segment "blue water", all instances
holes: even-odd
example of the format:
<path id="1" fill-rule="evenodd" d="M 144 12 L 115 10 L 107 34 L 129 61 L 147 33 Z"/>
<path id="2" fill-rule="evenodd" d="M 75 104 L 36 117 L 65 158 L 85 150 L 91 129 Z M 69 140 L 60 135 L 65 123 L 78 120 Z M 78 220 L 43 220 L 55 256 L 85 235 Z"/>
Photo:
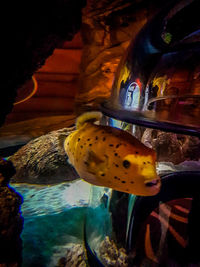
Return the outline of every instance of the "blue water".
<path id="1" fill-rule="evenodd" d="M 44 267 L 49 266 L 49 262 L 50 262 L 54 254 L 61 252 L 65 253 L 65 248 L 67 244 L 72 243 L 82 243 L 83 239 L 83 225 L 86 208 L 82 207 L 83 208 L 76 208 L 53 215 L 47 215 L 31 218 L 26 218 L 24 224 L 24 230 L 22 235 L 23 243 L 23 267 L 33 267 L 31 266 Z M 60 253 L 63 257 L 62 253 Z"/>
<path id="2" fill-rule="evenodd" d="M 89 198 L 90 190 L 90 185 L 80 180 L 72 183 L 65 183 L 53 186 L 36 186 L 24 184 L 13 184 L 12 186 L 23 196 L 24 202 L 21 209 L 24 220 L 24 228 L 22 233 L 23 247 L 23 267 L 48 267 L 53 266 L 52 261 L 56 262 L 60 257 L 64 256 L 67 246 L 71 243 L 83 243 L 83 225 Z"/>

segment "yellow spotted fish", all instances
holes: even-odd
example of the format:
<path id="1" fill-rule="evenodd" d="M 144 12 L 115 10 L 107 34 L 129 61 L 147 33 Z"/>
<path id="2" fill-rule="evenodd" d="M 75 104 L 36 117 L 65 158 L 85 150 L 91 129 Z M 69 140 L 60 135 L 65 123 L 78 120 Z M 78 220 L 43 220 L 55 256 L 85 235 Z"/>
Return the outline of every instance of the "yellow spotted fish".
<path id="1" fill-rule="evenodd" d="M 76 126 L 76 130 L 67 137 L 64 142 L 64 148 L 68 156 L 70 162 L 75 168 L 80 177 L 89 183 L 100 186 L 109 187 L 116 190 L 137 195 L 146 196 L 156 195 L 159 192 L 161 183 L 159 177 L 157 176 L 155 164 L 156 160 L 156 155 L 155 151 L 147 147 L 126 131 L 108 126 L 97 125 L 93 123 L 100 120 L 102 115 L 100 112 L 89 112 L 83 114 L 77 119 Z"/>

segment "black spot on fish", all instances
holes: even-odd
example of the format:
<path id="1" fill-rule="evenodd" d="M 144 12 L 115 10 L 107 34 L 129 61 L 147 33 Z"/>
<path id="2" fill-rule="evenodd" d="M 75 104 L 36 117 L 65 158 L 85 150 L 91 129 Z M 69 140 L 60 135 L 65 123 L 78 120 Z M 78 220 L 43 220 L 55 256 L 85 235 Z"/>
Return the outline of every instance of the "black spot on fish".
<path id="1" fill-rule="evenodd" d="M 119 165 L 117 164 L 114 165 L 117 167 L 119 167 Z"/>
<path id="2" fill-rule="evenodd" d="M 118 156 L 118 153 L 113 154 L 116 156 Z"/>
<path id="3" fill-rule="evenodd" d="M 105 176 L 105 173 L 102 173 L 101 176 Z"/>
<path id="4" fill-rule="evenodd" d="M 131 164 L 128 160 L 124 160 L 123 163 L 123 167 L 125 168 L 129 168 Z"/>
<path id="5" fill-rule="evenodd" d="M 96 135 L 95 140 L 98 140 L 98 136 L 97 137 Z"/>
<path id="6" fill-rule="evenodd" d="M 80 147 L 83 148 L 82 144 Z"/>
<path id="7" fill-rule="evenodd" d="M 90 138 L 88 138 L 87 141 L 90 141 Z"/>
<path id="8" fill-rule="evenodd" d="M 92 146 L 92 144 L 89 144 L 89 146 Z"/>
<path id="9" fill-rule="evenodd" d="M 126 183 L 126 181 L 121 181 L 121 183 Z"/>
<path id="10" fill-rule="evenodd" d="M 123 144 L 117 144 L 116 147 L 117 148 L 121 145 Z"/>
<path id="11" fill-rule="evenodd" d="M 119 180 L 121 179 L 116 176 L 114 176 L 114 179 Z"/>
<path id="12" fill-rule="evenodd" d="M 84 164 L 88 166 L 90 164 L 88 162 L 84 162 Z"/>
<path id="13" fill-rule="evenodd" d="M 134 153 L 139 154 L 139 152 L 137 151 Z"/>
<path id="14" fill-rule="evenodd" d="M 115 146 L 113 144 L 109 144 L 110 148 L 111 147 Z"/>
<path id="15" fill-rule="evenodd" d="M 105 141 L 106 139 L 106 137 L 102 137 L 104 138 L 101 140 Z"/>
<path id="16" fill-rule="evenodd" d="M 151 164 L 151 162 L 147 161 L 147 163 Z"/>
<path id="17" fill-rule="evenodd" d="M 78 143 L 80 140 L 80 138 L 78 138 Z"/>
<path id="18" fill-rule="evenodd" d="M 143 164 L 146 164 L 146 162 L 143 162 Z"/>

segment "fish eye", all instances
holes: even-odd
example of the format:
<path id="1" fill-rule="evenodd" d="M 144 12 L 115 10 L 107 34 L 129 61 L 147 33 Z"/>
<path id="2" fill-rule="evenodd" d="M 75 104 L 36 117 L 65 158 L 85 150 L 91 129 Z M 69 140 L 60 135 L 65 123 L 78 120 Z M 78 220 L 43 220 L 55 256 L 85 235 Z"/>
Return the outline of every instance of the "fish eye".
<path id="1" fill-rule="evenodd" d="M 123 162 L 123 166 L 126 168 L 129 168 L 131 164 L 128 160 L 124 160 Z"/>

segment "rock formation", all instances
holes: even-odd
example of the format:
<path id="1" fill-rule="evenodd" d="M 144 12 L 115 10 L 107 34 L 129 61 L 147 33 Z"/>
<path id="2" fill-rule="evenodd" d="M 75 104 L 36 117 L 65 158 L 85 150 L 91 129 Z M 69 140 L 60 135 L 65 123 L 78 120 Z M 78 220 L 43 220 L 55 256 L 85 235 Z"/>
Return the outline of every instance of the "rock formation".
<path id="1" fill-rule="evenodd" d="M 15 172 L 15 170 L 11 162 L 0 159 L 0 266 L 6 266 L 10 267 L 15 266 L 15 267 L 20 266 L 21 262 L 21 254 L 22 244 L 20 236 L 23 226 L 23 219 L 21 215 L 20 208 L 22 201 L 22 197 L 12 188 L 7 184 Z"/>
<path id="2" fill-rule="evenodd" d="M 200 159 L 200 155 L 199 148 L 200 142 L 198 137 L 188 136 L 179 134 L 163 132 L 158 130 L 150 129 L 146 129 L 142 137 L 141 141 L 147 146 L 156 150 L 157 154 L 158 161 L 163 162 L 169 162 L 169 161 L 174 164 L 180 164 L 181 162 L 188 161 L 197 161 Z"/>
<path id="3" fill-rule="evenodd" d="M 60 130 L 51 132 L 45 135 L 43 135 L 31 141 L 21 148 L 13 155 L 8 159 L 12 162 L 16 169 L 16 174 L 12 178 L 12 182 L 22 183 L 45 184 L 54 184 L 66 181 L 71 181 L 79 177 L 73 167 L 68 163 L 68 159 L 63 147 L 62 143 L 62 139 L 66 137 L 74 128 L 65 128 Z"/>
<path id="4" fill-rule="evenodd" d="M 55 48 L 61 46 L 65 40 L 71 40 L 76 32 L 80 29 L 81 21 L 81 9 L 86 4 L 86 0 L 70 1 L 63 0 L 55 1 L 37 1 L 28 2 L 23 0 L 18 2 L 12 1 L 3 1 L 1 5 L 1 33 L 2 43 L 1 63 L 3 67 L 1 71 L 1 85 L 2 91 L 0 105 L 0 126 L 4 123 L 6 115 L 11 111 L 16 97 L 17 91 L 26 81 L 30 79 L 34 72 L 44 64 L 46 59 L 52 54 Z M 14 170 L 13 166 L 1 160 L 0 165 L 0 266 L 20 266 L 21 256 L 21 242 L 20 235 L 22 230 L 23 220 L 20 213 L 20 206 L 22 202 L 22 198 L 8 185 L 8 180 L 15 173 L 6 170 Z M 27 170 L 23 173 L 27 174 Z"/>
<path id="5" fill-rule="evenodd" d="M 85 0 L 71 1 L 64 0 L 54 1 L 37 1 L 28 2 L 23 0 L 19 2 L 11 1 L 4 1 L 1 6 L 1 10 L 2 14 L 1 18 L 2 30 L 1 28 L 2 46 L 2 50 L 1 63 L 3 67 L 1 73 L 1 82 L 2 92 L 0 106 L 0 125 L 2 125 L 5 119 L 5 116 L 11 111 L 16 95 L 17 89 L 28 80 L 29 80 L 35 71 L 44 64 L 45 60 L 52 54 L 54 49 L 59 46 L 66 40 L 71 40 L 76 32 L 80 29 L 81 21 L 81 11 L 86 2 Z"/>

